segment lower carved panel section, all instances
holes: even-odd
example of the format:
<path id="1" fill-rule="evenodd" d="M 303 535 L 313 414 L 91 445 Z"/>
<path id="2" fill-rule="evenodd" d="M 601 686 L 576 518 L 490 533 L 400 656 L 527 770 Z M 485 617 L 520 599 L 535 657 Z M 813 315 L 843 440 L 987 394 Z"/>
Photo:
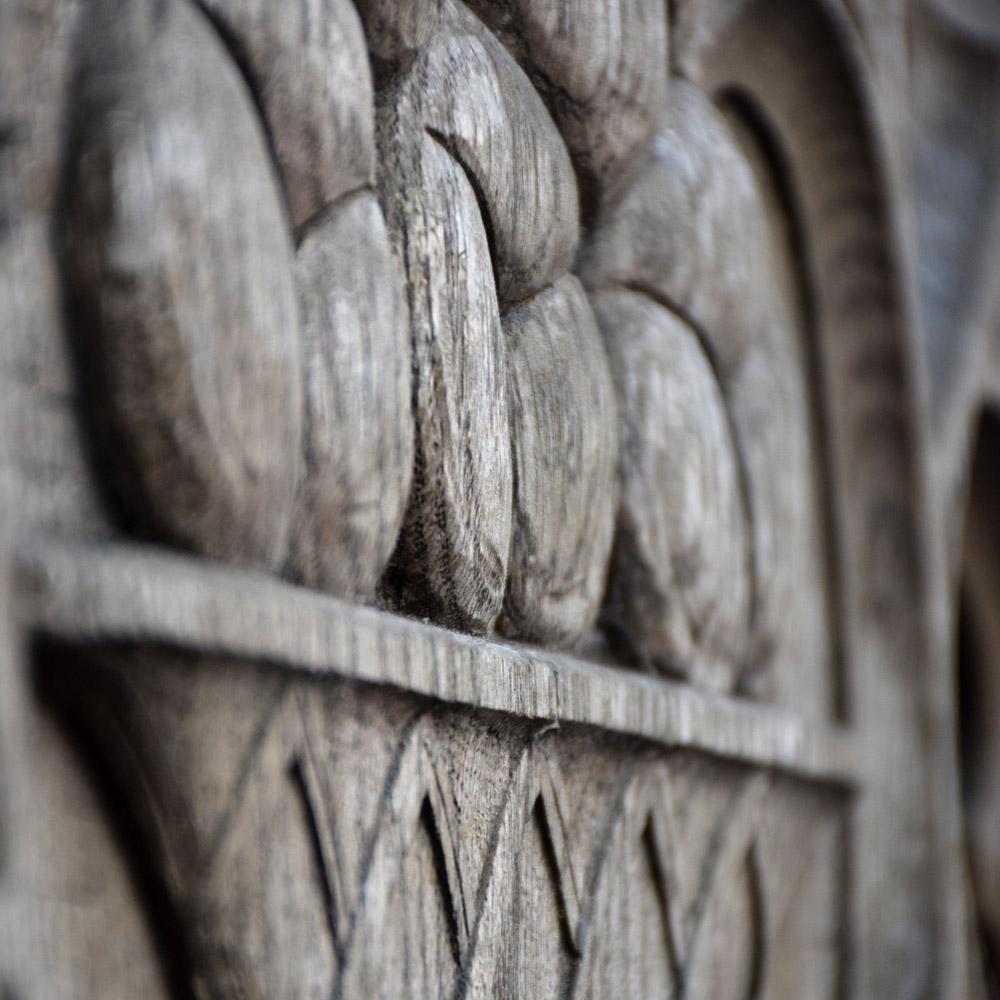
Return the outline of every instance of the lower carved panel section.
<path id="1" fill-rule="evenodd" d="M 735 998 L 836 996 L 845 963 L 841 945 L 846 801 L 834 789 L 689 751 L 675 751 L 581 726 L 557 726 L 439 703 L 397 690 L 228 660 L 149 649 L 77 650 L 45 648 L 38 654 L 42 689 L 92 752 L 93 767 L 135 806 L 136 844 L 127 845 L 150 874 L 143 882 L 148 905 L 167 915 L 178 976 L 198 998 L 644 997 Z"/>

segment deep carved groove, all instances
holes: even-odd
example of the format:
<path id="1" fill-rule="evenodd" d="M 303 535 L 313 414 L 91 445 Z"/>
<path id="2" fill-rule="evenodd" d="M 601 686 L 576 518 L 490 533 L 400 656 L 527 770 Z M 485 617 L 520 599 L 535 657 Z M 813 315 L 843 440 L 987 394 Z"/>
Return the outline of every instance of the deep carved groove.
<path id="1" fill-rule="evenodd" d="M 539 838 L 545 865 L 559 909 L 559 919 L 564 953 L 577 957 L 577 950 L 573 940 L 573 932 L 569 922 L 569 916 L 564 897 L 561 875 L 552 837 L 552 832 L 542 796 L 540 794 L 536 799 L 532 812 L 533 825 Z"/>
<path id="2" fill-rule="evenodd" d="M 345 956 L 340 944 L 337 925 L 336 902 L 332 880 L 322 844 L 319 822 L 301 760 L 296 758 L 289 767 L 288 776 L 302 809 L 302 818 L 308 832 L 316 872 L 322 885 L 324 910 L 329 932 L 331 945 L 337 958 L 338 967 L 343 967 Z"/>
<path id="3" fill-rule="evenodd" d="M 462 965 L 462 958 L 460 946 L 456 907 L 447 870 L 447 865 L 437 820 L 431 804 L 429 795 L 425 795 L 421 807 L 419 820 L 421 832 L 427 839 L 432 853 L 435 878 L 439 889 L 440 899 L 446 918 L 449 942 L 456 969 L 460 969 Z"/>
<path id="4" fill-rule="evenodd" d="M 755 843 L 751 845 L 747 852 L 744 864 L 750 897 L 752 938 L 751 966 L 746 993 L 746 1000 L 760 1000 L 765 983 L 767 953 L 765 900 L 759 859 Z"/>
<path id="5" fill-rule="evenodd" d="M 477 203 L 487 243 L 495 287 L 498 294 L 498 304 L 502 315 L 506 311 L 504 303 L 499 302 L 498 255 L 494 224 L 487 197 L 478 177 L 462 155 L 453 141 L 439 130 L 430 126 L 425 126 L 425 132 L 449 157 L 459 167 L 469 184 Z"/>
<path id="6" fill-rule="evenodd" d="M 659 910 L 664 932 L 664 943 L 677 994 L 682 995 L 684 991 L 684 969 L 679 949 L 679 943 L 675 940 L 671 918 L 672 892 L 659 853 L 653 828 L 653 818 L 651 814 L 647 819 L 641 838 L 641 843 L 649 871 L 654 883 Z"/>

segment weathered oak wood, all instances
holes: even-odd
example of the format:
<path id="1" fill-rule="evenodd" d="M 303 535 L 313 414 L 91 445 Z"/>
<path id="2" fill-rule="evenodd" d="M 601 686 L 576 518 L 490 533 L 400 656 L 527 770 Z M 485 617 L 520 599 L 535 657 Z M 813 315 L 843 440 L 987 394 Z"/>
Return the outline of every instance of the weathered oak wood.
<path id="1" fill-rule="evenodd" d="M 394 0 L 357 0 L 356 5 L 364 23 L 369 48 L 376 59 L 391 64 L 408 63 L 427 42 L 436 29 L 448 0 L 408 0 L 404 3 L 399 3 Z"/>
<path id="2" fill-rule="evenodd" d="M 748 514 L 741 491 L 741 472 L 723 395 L 695 331 L 662 305 L 641 293 L 622 288 L 595 293 L 593 300 L 605 337 L 617 388 L 621 417 L 619 471 L 622 494 L 614 556 L 610 571 L 605 620 L 626 655 L 648 667 L 683 676 L 716 690 L 731 690 L 745 654 L 752 592 Z"/>
<path id="3" fill-rule="evenodd" d="M 80 11 L 70 3 L 62 3 L 59 18 L 15 3 L 0 7 L 0 176 L 0 401 L 0 505 L 10 533 L 29 527 L 71 527 L 87 532 L 106 527 L 94 472 L 86 452 L 86 434 L 80 424 L 77 376 L 66 354 L 61 272 L 51 222 L 60 198 L 67 122 L 64 95 L 74 72 L 74 39 Z"/>
<path id="4" fill-rule="evenodd" d="M 731 679 L 742 671 L 746 682 L 815 713 L 826 704 L 823 672 L 800 685 L 794 675 L 799 663 L 821 661 L 826 641 L 824 583 L 817 543 L 814 456 L 810 449 L 805 378 L 792 305 L 785 301 L 795 288 L 777 278 L 770 261 L 775 249 L 767 215 L 764 191 L 723 116 L 703 93 L 679 79 L 672 83 L 654 141 L 637 179 L 619 205 L 607 213 L 582 254 L 582 276 L 594 293 L 608 287 L 634 289 L 680 315 L 697 334 L 722 396 L 731 438 L 722 445 L 726 454 L 709 463 L 734 462 L 734 474 L 726 484 L 730 505 L 743 506 L 750 531 L 748 579 L 726 587 L 736 600 L 730 611 L 739 621 L 741 594 L 751 594 L 750 643 Z M 704 420 L 696 406 L 684 419 L 693 426 Z M 627 591 L 629 603 L 643 600 L 634 587 Z M 739 645 L 738 633 L 731 634 L 729 650 Z"/>
<path id="5" fill-rule="evenodd" d="M 296 502 L 289 567 L 296 580 L 345 596 L 370 598 L 395 545 L 409 494 L 413 456 L 413 426 L 410 399 L 410 344 L 401 270 L 390 249 L 384 220 L 374 197 L 365 190 L 338 200 L 321 219 L 312 223 L 297 249 L 295 268 L 301 313 L 305 403 L 304 472 Z"/>
<path id="6" fill-rule="evenodd" d="M 245 86 L 207 21 L 185 2 L 121 4 L 105 0 L 87 22 L 75 120 L 77 156 L 70 177 L 70 204 L 66 224 L 74 319 L 71 335 L 77 355 L 90 374 L 87 392 L 114 487 L 129 520 L 209 555 L 274 568 L 284 556 L 300 464 L 301 402 L 297 309 L 292 274 L 292 252 L 274 170 Z"/>
<path id="7" fill-rule="evenodd" d="M 687 686 L 512 643 L 479 639 L 298 588 L 274 579 L 147 548 L 39 542 L 28 545 L 18 558 L 21 620 L 65 643 L 151 644 L 264 661 L 322 674 L 335 673 L 357 680 L 403 688 L 441 700 L 549 721 L 581 723 L 839 782 L 850 782 L 858 767 L 847 731 L 742 700 L 721 697 Z"/>
<path id="8" fill-rule="evenodd" d="M 949 638 L 971 413 L 1000 397 L 1000 354 L 986 337 L 1000 311 L 985 278 L 1000 228 L 988 204 L 999 59 L 978 0 L 771 0 L 410 0 L 92 0 L 13 0 L 0 6 L 0 997 L 99 997 L 648 997 L 982 998 L 972 914 L 995 928 L 996 896 L 965 881 L 958 777 L 970 789 L 973 864 L 988 873 L 992 785 L 976 752 L 959 747 Z M 915 275 L 922 246 L 934 323 L 969 292 L 953 318 L 955 373 L 925 395 Z M 976 557 L 962 563 L 980 638 L 990 603 L 989 503 L 975 500 Z M 936 92 L 923 151 L 950 197 L 910 173 L 909 94 L 918 105 Z M 912 212 L 963 237 L 933 300 L 935 240 L 918 242 Z M 961 34 L 921 77 L 928 38 Z M 125 540 L 127 534 L 192 549 L 186 556 Z"/>
<path id="9" fill-rule="evenodd" d="M 875 996 L 894 991 L 901 978 L 927 966 L 927 936 L 956 933 L 952 912 L 925 876 L 943 832 L 937 828 L 951 794 L 926 762 L 947 760 L 935 733 L 948 714 L 924 714 L 941 699 L 929 677 L 944 660 L 934 652 L 939 634 L 933 580 L 934 544 L 923 506 L 927 484 L 922 471 L 925 414 L 915 383 L 907 249 L 901 240 L 902 189 L 881 118 L 887 109 L 864 72 L 863 40 L 853 31 L 844 11 L 827 6 L 774 2 L 737 17 L 702 55 L 705 88 L 738 87 L 766 112 L 761 123 L 779 137 L 789 167 L 785 181 L 792 193 L 805 239 L 802 253 L 811 279 L 820 376 L 816 385 L 826 401 L 830 469 L 845 661 L 852 664 L 845 675 L 847 717 L 863 733 L 881 793 L 859 798 L 854 856 L 858 890 L 851 911 L 856 945 L 868 957 L 858 966 L 853 990 Z M 688 57 L 678 50 L 678 65 L 689 65 Z M 891 849 L 902 842 L 911 845 L 906 853 Z"/>
<path id="10" fill-rule="evenodd" d="M 449 19 L 428 44 L 406 76 L 380 103 L 380 114 L 391 113 L 396 127 L 429 132 L 464 170 L 476 192 L 489 236 L 498 297 L 503 310 L 535 293 L 571 268 L 579 234 L 579 212 L 575 179 L 568 154 L 538 94 L 501 44 L 458 3 L 453 3 Z M 414 138 L 385 134 L 381 154 L 389 158 L 404 155 L 393 147 L 414 144 Z"/>
<path id="11" fill-rule="evenodd" d="M 471 631 L 487 631 L 499 614 L 506 583 L 511 526 L 512 483 L 506 348 L 498 312 L 536 293 L 570 267 L 578 234 L 574 181 L 568 157 L 542 103 L 510 56 L 474 18 L 455 7 L 448 23 L 379 104 L 380 187 L 390 228 L 407 270 L 414 353 L 416 445 L 414 488 L 388 591 L 401 606 Z"/>
<path id="12" fill-rule="evenodd" d="M 451 625 L 475 631 L 489 630 L 498 614 L 505 586 L 511 525 L 512 490 L 505 346 L 502 336 L 487 239 L 473 189 L 459 165 L 427 134 L 418 130 L 401 163 L 388 153 L 381 187 L 387 222 L 406 265 L 414 370 L 415 465 L 411 497 L 387 586 L 391 601 Z"/>
<path id="13" fill-rule="evenodd" d="M 549 107 L 573 156 L 584 197 L 583 211 L 590 215 L 621 193 L 649 141 L 667 88 L 667 4 L 575 0 L 562 4 L 533 3 L 529 0 L 472 0 L 471 5 L 508 45 Z"/>
<path id="14" fill-rule="evenodd" d="M 501 631 L 516 639 L 571 646 L 594 624 L 603 596 L 618 500 L 615 479 L 615 462 L 618 449 L 617 412 L 607 357 L 590 304 L 576 278 L 569 275 L 506 315 L 503 325 L 508 351 L 514 492 L 514 521 Z"/>
<path id="15" fill-rule="evenodd" d="M 343 194 L 374 182 L 372 87 L 364 37 L 358 15 L 350 0 L 294 0 L 276 5 L 266 0 L 201 0 L 229 41 L 232 55 L 241 61 L 260 103 L 284 182 L 292 224 L 299 228 Z"/>
<path id="16" fill-rule="evenodd" d="M 55 701 L 77 698 L 76 714 L 93 732 L 100 768 L 116 776 L 134 802 L 142 844 L 165 870 L 167 903 L 184 914 L 183 933 L 192 979 L 204 993 L 269 997 L 277 984 L 297 996 L 441 997 L 463 979 L 471 997 L 553 995 L 613 997 L 630 980 L 642 989 L 689 987 L 710 996 L 776 995 L 778 984 L 797 984 L 805 997 L 831 996 L 837 985 L 840 799 L 836 794 L 690 754 L 666 754 L 643 745 L 476 712 L 441 712 L 408 694 L 300 677 L 219 659 L 208 662 L 145 651 L 134 653 L 95 652 L 70 666 L 54 653 L 45 670 Z M 759 865 L 763 850 L 793 841 L 805 859 L 791 882 L 765 883 Z M 802 967 L 793 931 L 807 922 L 818 934 Z M 197 780 L 207 756 L 214 762 L 209 780 Z M 367 766 L 344 769 L 360 753 Z M 119 707 L 113 718 L 103 710 L 110 699 Z"/>

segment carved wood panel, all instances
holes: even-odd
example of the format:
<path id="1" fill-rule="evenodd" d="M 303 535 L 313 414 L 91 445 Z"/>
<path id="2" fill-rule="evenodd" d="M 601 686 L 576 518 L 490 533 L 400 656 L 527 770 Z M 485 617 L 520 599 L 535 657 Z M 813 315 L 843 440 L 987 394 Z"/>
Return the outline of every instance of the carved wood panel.
<path id="1" fill-rule="evenodd" d="M 945 613 L 915 333 L 910 193 L 894 63 L 907 44 L 907 19 L 858 0 L 502 0 L 294 0 L 13 0 L 0 11 L 0 332 L 2 659 L 0 790 L 0 995 L 238 997 L 892 997 L 964 995 L 963 886 L 947 820 L 958 812 L 940 616 Z"/>
<path id="2" fill-rule="evenodd" d="M 41 654 L 46 681 L 122 800 L 136 803 L 137 849 L 163 882 L 156 886 L 203 996 L 477 996 L 636 995 L 786 996 L 834 996 L 841 975 L 844 795 L 686 751 L 669 753 L 648 744 L 540 722 L 518 724 L 499 714 L 441 709 L 425 699 L 342 681 L 297 678 L 232 660 L 194 659 L 149 651 L 76 653 L 48 650 Z"/>

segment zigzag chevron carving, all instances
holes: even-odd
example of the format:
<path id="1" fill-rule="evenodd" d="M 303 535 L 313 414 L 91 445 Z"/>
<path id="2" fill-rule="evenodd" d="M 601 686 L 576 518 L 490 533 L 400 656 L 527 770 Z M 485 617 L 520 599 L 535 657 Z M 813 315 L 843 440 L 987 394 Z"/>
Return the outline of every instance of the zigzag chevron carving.
<path id="1" fill-rule="evenodd" d="M 279 968 L 294 997 L 471 997 L 518 996 L 739 998 L 832 996 L 839 966 L 841 803 L 836 792 L 687 751 L 670 752 L 576 727 L 546 726 L 489 713 L 446 709 L 406 694 L 345 681 L 317 681 L 283 671 L 145 650 L 88 657 L 75 671 L 57 671 L 72 714 L 101 740 L 96 766 L 125 784 L 140 813 L 143 857 L 161 872 L 165 896 L 186 936 L 191 978 L 209 996 L 264 997 Z M 202 780 L 206 755 L 213 757 L 212 775 L 227 775 L 228 791 Z M 117 705 L 114 723 L 90 706 Z M 73 677 L 101 696 L 80 698 Z M 249 905 L 261 935 L 247 934 Z M 243 864 L 250 852 L 267 863 Z"/>

